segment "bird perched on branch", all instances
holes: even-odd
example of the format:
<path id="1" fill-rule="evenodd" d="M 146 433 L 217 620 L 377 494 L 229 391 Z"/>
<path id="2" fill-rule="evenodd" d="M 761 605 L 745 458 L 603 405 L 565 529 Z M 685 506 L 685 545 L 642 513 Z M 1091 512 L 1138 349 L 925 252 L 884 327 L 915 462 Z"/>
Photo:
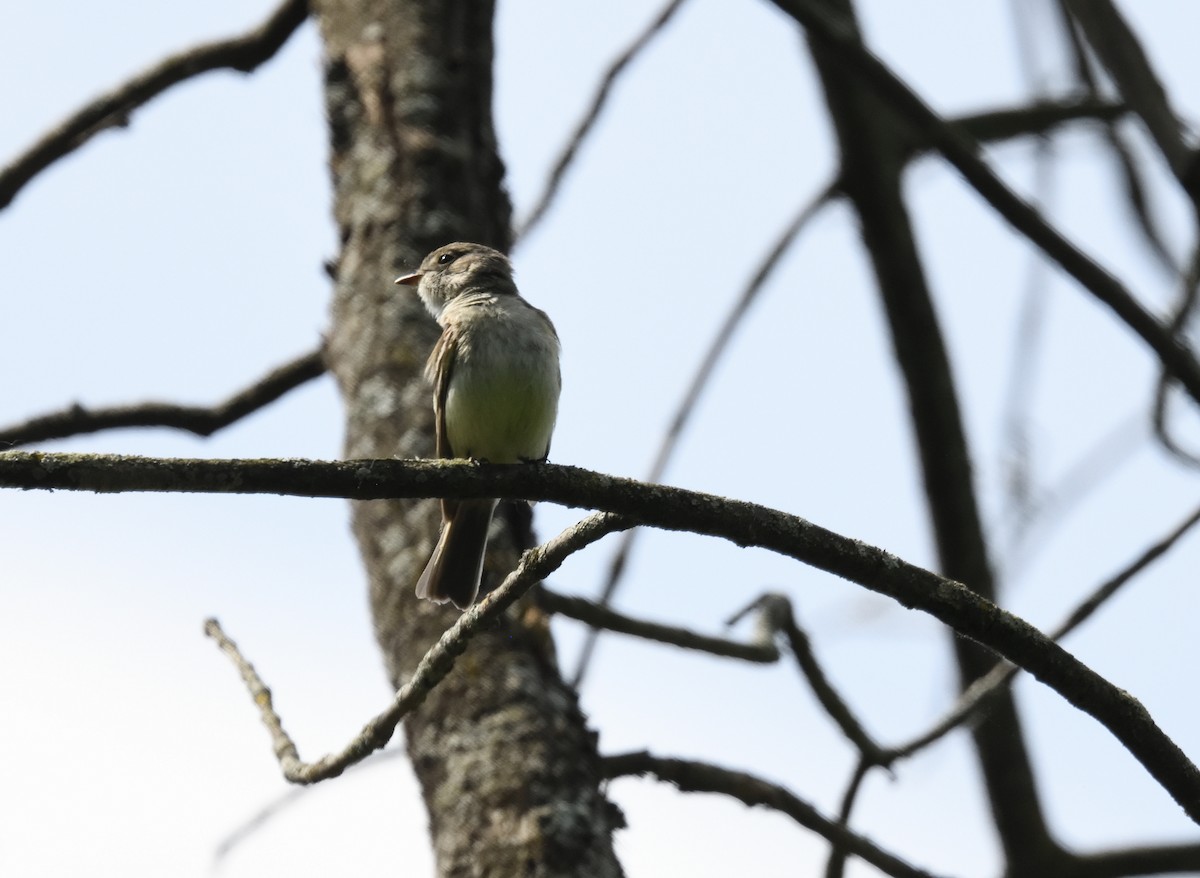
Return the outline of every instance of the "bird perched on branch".
<path id="1" fill-rule="evenodd" d="M 416 271 L 396 279 L 397 284 L 413 286 L 443 330 L 425 367 L 433 388 L 437 456 L 500 463 L 543 461 L 548 456 L 561 387 L 558 337 L 548 316 L 519 296 L 509 259 L 503 253 L 477 243 L 452 243 L 431 252 Z M 416 588 L 418 597 L 466 608 L 477 598 L 491 519 L 497 499 L 443 500 L 440 538 Z"/>

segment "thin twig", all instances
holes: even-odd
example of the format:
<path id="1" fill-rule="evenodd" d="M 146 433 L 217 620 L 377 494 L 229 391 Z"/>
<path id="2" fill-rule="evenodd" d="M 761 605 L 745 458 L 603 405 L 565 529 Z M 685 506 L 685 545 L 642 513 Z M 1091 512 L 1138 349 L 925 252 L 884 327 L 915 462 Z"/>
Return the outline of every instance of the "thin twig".
<path id="1" fill-rule="evenodd" d="M 861 756 L 843 796 L 839 813 L 838 825 L 848 828 L 853 809 L 866 776 L 874 765 L 866 756 Z M 825 878 L 843 878 L 849 850 L 843 845 L 834 841 L 831 845 L 829 858 L 826 865 Z"/>
<path id="2" fill-rule="evenodd" d="M 288 786 L 284 792 L 265 804 L 217 843 L 213 851 L 211 865 L 214 872 L 245 842 L 249 840 L 276 818 L 311 794 L 316 792 L 320 786 Z M 346 774 L 373 769 L 384 763 L 408 756 L 403 748 L 393 748 L 375 752 L 357 764 L 346 769 Z"/>
<path id="3" fill-rule="evenodd" d="M 1033 499 L 1032 448 L 1029 432 L 1029 407 L 1039 370 L 1037 366 L 1045 328 L 1045 314 L 1049 301 L 1046 294 L 1047 265 L 1041 254 L 1034 252 L 1026 256 L 1026 275 L 1020 305 L 1002 416 L 1002 466 L 1005 472 L 1005 503 L 1019 535 L 1023 523 L 1028 520 Z M 1044 7 L 1014 0 L 1010 5 L 1020 67 L 1024 76 L 1026 89 L 1037 102 L 1045 97 L 1045 77 L 1040 75 L 1036 36 L 1042 32 L 1045 23 L 1036 16 Z M 1041 136 L 1035 145 L 1034 162 L 1034 203 L 1044 210 L 1053 203 L 1056 192 L 1053 140 Z"/>
<path id="4" fill-rule="evenodd" d="M 1135 222 L 1152 254 L 1171 276 L 1177 276 L 1182 272 L 1154 218 L 1151 206 L 1149 189 L 1144 182 L 1140 167 L 1114 120 L 1107 120 L 1104 125 L 1105 137 L 1121 172 L 1126 198 L 1133 214 Z M 1058 0 L 1056 5 L 1060 24 L 1073 60 L 1076 79 L 1087 94 L 1099 99 L 1100 89 L 1092 58 L 1084 44 L 1075 22 L 1064 0 Z"/>
<path id="5" fill-rule="evenodd" d="M 670 0 L 658 15 L 636 39 L 612 62 L 601 79 L 588 109 L 568 140 L 547 180 L 542 192 L 528 216 L 518 227 L 514 235 L 514 246 L 525 238 L 541 221 L 556 198 L 564 178 L 583 143 L 591 133 L 608 100 L 611 91 L 616 81 L 630 64 L 662 30 L 683 4 L 684 0 Z"/>
<path id="6" fill-rule="evenodd" d="M 813 653 L 809 639 L 796 620 L 792 604 L 786 595 L 770 593 L 760 597 L 729 621 L 731 625 L 747 612 L 757 611 L 763 621 L 763 627 L 777 631 L 785 637 L 801 672 L 812 688 L 814 694 L 826 712 L 865 759 L 873 764 L 880 764 L 885 752 L 871 737 L 845 701 L 834 688 Z"/>
<path id="7" fill-rule="evenodd" d="M 774 0 L 774 4 L 803 24 L 815 39 L 830 47 L 837 62 L 869 82 L 873 88 L 953 165 L 988 204 L 1018 232 L 1038 247 L 1136 333 L 1195 400 L 1200 401 L 1200 366 L 1188 346 L 1137 301 L 1123 284 L 1057 231 L 1040 213 L 1003 182 L 979 154 L 979 145 L 939 116 L 856 38 L 846 23 L 812 0 Z"/>
<path id="8" fill-rule="evenodd" d="M 958 127 L 969 136 L 981 143 L 996 144 L 1022 137 L 1047 137 L 1068 123 L 1081 121 L 1111 123 L 1129 114 L 1128 108 L 1121 103 L 1096 97 L 1055 100 L 1040 97 L 1035 101 L 1015 108 L 995 110 L 947 119 L 947 124 Z"/>
<path id="9" fill-rule="evenodd" d="M 225 633 L 215 618 L 205 620 L 203 631 L 206 635 L 217 643 L 218 648 L 228 656 L 238 671 L 253 701 L 260 711 L 260 717 L 270 733 L 276 758 L 286 767 L 299 762 L 298 752 L 294 742 L 283 727 L 281 719 L 273 707 L 272 694 L 253 666 L 242 654 L 236 644 Z"/>
<path id="10" fill-rule="evenodd" d="M 1196 210 L 1200 212 L 1200 165 L 1197 160 L 1197 152 L 1186 140 L 1184 126 L 1172 108 L 1164 87 L 1137 38 L 1117 9 L 1109 0 L 1066 0 L 1066 6 L 1086 37 L 1090 46 L 1120 91 L 1124 100 L 1141 118 L 1147 130 L 1171 169 L 1184 192 L 1190 197 Z"/>
<path id="11" fill-rule="evenodd" d="M 212 407 L 192 406 L 155 402 L 90 410 L 77 403 L 62 411 L 36 417 L 25 422 L 0 430 L 0 448 L 10 448 L 117 428 L 142 427 L 167 427 L 186 431 L 202 437 L 207 437 L 275 401 L 291 390 L 323 374 L 326 368 L 319 348 L 277 367 L 253 384 Z"/>
<path id="12" fill-rule="evenodd" d="M 474 636 L 489 626 L 533 585 L 558 568 L 567 556 L 610 533 L 633 525 L 629 519 L 606 513 L 595 513 L 575 524 L 542 546 L 525 552 L 515 569 L 496 590 L 465 612 L 424 656 L 410 679 L 396 694 L 388 708 L 367 723 L 358 735 L 338 753 L 327 755 L 313 762 L 301 761 L 295 744 L 272 705 L 271 693 L 249 662 L 244 659 L 237 647 L 224 633 L 215 619 L 207 620 L 204 630 L 234 662 L 271 736 L 274 751 L 286 780 L 298 784 L 312 784 L 338 775 L 387 744 L 401 720 L 424 701 L 429 692 L 451 671 L 458 656 L 463 653 Z"/>
<path id="13" fill-rule="evenodd" d="M 1002 572 L 1005 578 L 1013 579 L 1053 534 L 1054 528 L 1066 520 L 1072 508 L 1077 506 L 1106 479 L 1111 477 L 1144 446 L 1147 435 L 1144 412 L 1138 412 L 1126 417 L 1098 438 L 1058 477 L 1053 485 L 1031 498 L 1023 512 L 1023 519 L 1013 521 L 1009 533 L 1009 557 L 1005 561 Z"/>
<path id="14" fill-rule="evenodd" d="M 1157 382 L 1152 419 L 1153 431 L 1161 446 L 1183 463 L 1191 467 L 1200 466 L 1200 459 L 1177 442 L 1171 434 L 1168 424 L 1167 408 L 1172 384 L 1171 376 L 1163 369 Z M 1198 236 L 1188 270 L 1182 278 L 1178 304 L 1174 310 L 1170 323 L 1173 332 L 1182 335 L 1200 297 L 1200 236 Z"/>
<path id="15" fill-rule="evenodd" d="M 758 637 L 748 643 L 704 635 L 683 628 L 634 619 L 582 598 L 562 595 L 543 587 L 538 593 L 538 600 L 543 609 L 581 621 L 595 629 L 601 629 L 723 657 L 764 664 L 773 663 L 779 660 L 779 650 L 773 641 L 774 631 L 766 631 L 766 637 Z"/>
<path id="16" fill-rule="evenodd" d="M 308 0 L 286 0 L 259 27 L 239 37 L 207 43 L 170 56 L 112 91 L 98 97 L 56 126 L 0 172 L 0 210 L 9 205 L 21 189 L 48 166 L 72 152 L 103 130 L 127 125 L 131 113 L 171 87 L 206 72 L 226 68 L 247 73 L 273 57 L 308 16 Z"/>
<path id="17" fill-rule="evenodd" d="M 806 203 L 788 224 L 764 257 L 730 309 L 701 360 L 689 386 L 676 409 L 644 482 L 659 483 L 688 422 L 732 338 L 754 302 L 797 237 L 822 208 L 837 194 L 837 181 L 827 185 Z M 598 603 L 604 608 L 611 604 L 625 572 L 638 532 L 634 528 L 623 535 L 609 565 Z M 571 684 L 576 688 L 580 687 L 588 669 L 599 633 L 593 629 L 585 639 Z"/>
<path id="18" fill-rule="evenodd" d="M 818 810 L 783 787 L 752 775 L 697 761 L 656 757 L 645 751 L 604 757 L 601 764 L 605 776 L 612 778 L 634 775 L 649 775 L 674 785 L 684 792 L 707 792 L 724 794 L 751 806 L 763 806 L 787 815 L 804 827 L 839 845 L 887 874 L 899 878 L 931 878 L 931 873 L 914 867 L 881 849 L 872 842 L 821 815 Z"/>

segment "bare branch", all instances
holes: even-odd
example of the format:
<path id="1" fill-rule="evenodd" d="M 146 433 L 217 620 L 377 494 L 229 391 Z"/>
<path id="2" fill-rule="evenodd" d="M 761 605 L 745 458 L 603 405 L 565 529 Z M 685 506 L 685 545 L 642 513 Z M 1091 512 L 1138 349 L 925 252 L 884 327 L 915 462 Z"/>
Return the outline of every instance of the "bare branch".
<path id="1" fill-rule="evenodd" d="M 1149 191 L 1144 182 L 1142 173 L 1124 137 L 1114 123 L 1110 122 L 1105 125 L 1105 137 L 1117 162 L 1125 188 L 1125 194 L 1136 224 L 1149 248 L 1160 264 L 1172 275 L 1178 275 L 1180 270 L 1153 215 L 1149 198 Z M 1074 64 L 1076 79 L 1090 95 L 1099 96 L 1100 90 L 1093 68 L 1093 63 L 1064 0 L 1058 0 L 1056 6 L 1061 25 Z"/>
<path id="2" fill-rule="evenodd" d="M 644 481 L 655 483 L 660 481 L 688 422 L 735 332 L 782 259 L 801 232 L 816 215 L 837 194 L 837 182 L 833 181 L 809 200 L 789 223 L 764 257 L 730 309 L 701 360 L 689 386 L 677 408 Z M 610 563 L 599 601 L 602 608 L 610 605 L 623 577 L 638 531 L 634 528 L 623 535 Z M 598 632 L 593 629 L 585 640 L 572 682 L 575 689 L 581 686 L 595 648 Z"/>
<path id="3" fill-rule="evenodd" d="M 939 739 L 985 707 L 994 695 L 1010 683 L 1020 669 L 1006 662 L 1000 662 L 990 672 L 974 681 L 960 696 L 947 715 L 929 730 L 906 744 L 888 750 L 887 765 L 896 759 L 909 756 Z M 1126 567 L 1096 588 L 1059 626 L 1047 635 L 1053 640 L 1060 640 L 1084 622 L 1120 589 L 1166 553 L 1200 521 L 1199 508 L 1169 534 L 1147 549 Z"/>
<path id="4" fill-rule="evenodd" d="M 1086 97 L 1060 101 L 1040 100 L 1026 106 L 983 112 L 946 120 L 948 125 L 957 126 L 971 138 L 982 143 L 997 143 L 1030 136 L 1046 136 L 1068 123 L 1080 121 L 1113 122 L 1128 114 L 1128 108 L 1122 104 L 1097 97 Z"/>
<path id="5" fill-rule="evenodd" d="M 1164 370 L 1159 377 L 1156 389 L 1152 418 L 1153 432 L 1162 447 L 1186 465 L 1193 467 L 1200 466 L 1200 458 L 1180 445 L 1170 433 L 1167 410 L 1172 382 L 1170 375 Z M 1200 240 L 1194 247 L 1188 270 L 1182 277 L 1179 300 L 1171 319 L 1171 330 L 1179 335 L 1183 333 L 1200 297 Z"/>
<path id="6" fill-rule="evenodd" d="M 848 828 L 851 814 L 864 781 L 873 764 L 864 756 L 859 759 L 851 779 L 844 793 L 839 814 L 838 825 Z M 843 878 L 847 858 L 850 852 L 844 845 L 834 842 L 831 846 L 830 853 L 825 872 L 825 878 Z"/>
<path id="7" fill-rule="evenodd" d="M 228 638 L 215 617 L 204 622 L 204 634 L 217 642 L 218 647 L 230 658 L 246 686 L 247 690 L 260 712 L 260 717 L 270 733 L 275 754 L 286 770 L 300 761 L 295 744 L 283 727 L 281 719 L 273 707 L 272 694 L 251 663 L 244 658 L 236 644 Z"/>
<path id="8" fill-rule="evenodd" d="M 701 762 L 657 757 L 643 751 L 602 758 L 602 768 L 608 778 L 649 774 L 662 781 L 671 783 L 684 792 L 707 792 L 723 794 L 734 798 L 749 806 L 763 806 L 786 814 L 802 826 L 839 845 L 889 875 L 899 878 L 931 878 L 932 873 L 914 867 L 877 847 L 874 843 L 823 816 L 810 804 L 800 799 L 787 789 L 752 775 Z"/>
<path id="9" fill-rule="evenodd" d="M 224 861 L 245 842 L 251 839 L 276 818 L 319 788 L 311 785 L 286 787 L 284 792 L 265 804 L 221 840 L 214 848 L 211 865 L 214 872 L 220 869 Z M 368 770 L 393 760 L 407 757 L 406 750 L 399 748 L 377 751 L 346 770 L 347 774 Z"/>
<path id="10" fill-rule="evenodd" d="M 634 619 L 582 598 L 563 595 L 543 587 L 538 593 L 538 601 L 546 611 L 563 615 L 585 623 L 593 628 L 602 629 L 718 656 L 765 664 L 778 662 L 780 654 L 773 641 L 774 630 L 766 632 L 767 636 L 748 643 L 704 635 L 686 629 Z"/>
<path id="11" fill-rule="evenodd" d="M 833 16 L 811 0 L 774 0 L 775 4 L 805 26 L 813 37 L 830 48 L 838 62 L 864 78 L 961 173 L 966 180 L 1012 227 L 1038 247 L 1133 330 L 1196 401 L 1200 401 L 1200 367 L 1190 349 L 1132 296 L 1125 286 L 1052 227 L 1037 210 L 1008 187 L 979 155 L 978 144 L 970 140 L 961 129 L 949 125 L 856 39 L 846 23 Z"/>
<path id="12" fill-rule="evenodd" d="M 890 553 L 829 531 L 801 518 L 751 503 L 603 475 L 578 468 L 548 464 L 484 465 L 465 461 L 391 460 L 311 461 L 159 459 L 129 456 L 0 452 L 0 487 L 94 491 L 165 491 L 385 499 L 446 497 L 465 498 L 495 497 L 556 502 L 567 506 L 599 508 L 624 516 L 621 526 L 648 525 L 726 539 L 742 547 L 759 547 L 790 557 L 921 610 L 1018 665 L 1104 725 L 1195 820 L 1200 823 L 1200 771 L 1156 724 L 1140 701 L 1108 681 L 1025 622 L 958 583 L 908 563 Z M 466 614 L 468 625 L 478 611 L 474 608 Z"/>
<path id="13" fill-rule="evenodd" d="M 37 417 L 0 431 L 0 447 L 16 447 L 115 428 L 140 427 L 166 427 L 187 431 L 205 438 L 275 401 L 291 390 L 323 374 L 325 369 L 322 353 L 319 349 L 279 366 L 253 384 L 212 407 L 189 406 L 155 402 L 90 410 L 78 404 L 61 411 Z"/>
<path id="14" fill-rule="evenodd" d="M 1139 115 L 1182 188 L 1190 197 L 1196 210 L 1200 212 L 1200 166 L 1196 151 L 1186 142 L 1183 125 L 1171 107 L 1165 90 L 1138 40 L 1122 16 L 1109 0 L 1066 0 L 1066 5 L 1075 21 L 1079 24 L 1091 47 L 1118 87 L 1126 103 Z"/>
<path id="15" fill-rule="evenodd" d="M 1003 572 L 1006 578 L 1012 579 L 1052 535 L 1054 528 L 1067 518 L 1072 508 L 1077 506 L 1106 479 L 1110 477 L 1144 445 L 1147 432 L 1143 413 L 1139 412 L 1127 417 L 1098 438 L 1057 478 L 1055 483 L 1031 497 L 1020 517 L 1013 521 L 1010 533 L 1012 556 L 1006 560 Z"/>
<path id="16" fill-rule="evenodd" d="M 1090 878 L 1130 878 L 1134 876 L 1159 876 L 1169 874 L 1185 874 L 1194 875 L 1200 871 L 1200 844 L 1180 844 L 1123 849 L 1076 856 L 1078 865 L 1072 874 Z"/>
<path id="17" fill-rule="evenodd" d="M 239 37 L 205 44 L 171 56 L 110 92 L 100 96 L 63 121 L 0 172 L 0 210 L 8 206 L 22 188 L 47 167 L 80 147 L 94 136 L 105 129 L 127 125 L 131 113 L 171 87 L 206 72 L 225 68 L 248 73 L 272 57 L 308 16 L 308 0 L 286 0 L 267 20 L 257 28 Z"/>
<path id="18" fill-rule="evenodd" d="M 615 515 L 596 513 L 578 522 L 544 545 L 524 553 L 515 570 L 492 592 L 462 615 L 458 620 L 425 655 L 410 679 L 396 694 L 390 706 L 366 724 L 358 736 L 339 752 L 308 763 L 301 760 L 294 742 L 283 727 L 282 721 L 273 707 L 270 691 L 236 646 L 224 633 L 214 618 L 205 622 L 205 631 L 231 659 L 239 671 L 271 737 L 274 751 L 287 781 L 298 784 L 309 784 L 335 777 L 387 744 L 400 721 L 421 703 L 433 688 L 451 671 L 458 656 L 464 652 L 473 636 L 489 626 L 533 585 L 558 568 L 567 556 L 610 533 L 632 525 L 631 520 Z"/>
<path id="19" fill-rule="evenodd" d="M 283 793 L 262 807 L 253 815 L 218 842 L 213 851 L 210 867 L 211 873 L 217 873 L 229 856 L 237 850 L 242 844 L 255 836 L 270 822 L 288 808 L 300 801 L 302 797 L 314 791 L 315 787 L 288 787 Z M 372 758 L 348 770 L 352 771 L 369 766 L 376 760 L 386 756 L 404 753 L 399 748 L 373 754 Z"/>
<path id="20" fill-rule="evenodd" d="M 568 140 L 547 180 L 542 192 L 528 216 L 519 226 L 514 236 L 514 246 L 525 238 L 542 220 L 557 196 L 563 180 L 582 144 L 590 134 L 608 100 L 611 91 L 616 81 L 630 64 L 666 25 L 683 4 L 683 0 L 670 0 L 660 13 L 636 39 L 613 61 L 601 79 L 590 106 Z"/>
<path id="21" fill-rule="evenodd" d="M 762 615 L 765 627 L 779 632 L 785 637 L 803 675 L 809 683 L 818 701 L 852 744 L 857 748 L 864 759 L 874 764 L 882 764 L 886 753 L 870 736 L 842 698 L 833 687 L 813 653 L 809 639 L 796 620 L 791 601 L 783 594 L 766 594 L 759 598 L 731 620 L 730 625 L 747 612 L 756 610 Z"/>

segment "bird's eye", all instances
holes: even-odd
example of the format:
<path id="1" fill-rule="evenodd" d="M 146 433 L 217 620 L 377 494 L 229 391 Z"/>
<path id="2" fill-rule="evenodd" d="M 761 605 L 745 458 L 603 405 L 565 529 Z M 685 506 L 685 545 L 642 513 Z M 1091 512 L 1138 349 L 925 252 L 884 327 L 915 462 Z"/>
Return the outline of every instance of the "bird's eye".
<path id="1" fill-rule="evenodd" d="M 438 265 L 445 265 L 455 260 L 461 254 L 454 252 L 448 252 L 440 255 L 438 259 Z"/>

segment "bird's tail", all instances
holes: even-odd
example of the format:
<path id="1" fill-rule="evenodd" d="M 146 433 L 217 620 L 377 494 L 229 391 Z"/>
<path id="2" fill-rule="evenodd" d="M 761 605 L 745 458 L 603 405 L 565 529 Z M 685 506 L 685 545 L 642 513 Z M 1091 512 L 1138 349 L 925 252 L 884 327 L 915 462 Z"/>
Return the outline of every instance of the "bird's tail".
<path id="1" fill-rule="evenodd" d="M 459 501 L 453 514 L 444 521 L 437 545 L 416 586 L 416 596 L 438 603 L 450 601 L 464 611 L 475 600 L 480 584 L 489 528 L 497 501 L 489 499 Z"/>

